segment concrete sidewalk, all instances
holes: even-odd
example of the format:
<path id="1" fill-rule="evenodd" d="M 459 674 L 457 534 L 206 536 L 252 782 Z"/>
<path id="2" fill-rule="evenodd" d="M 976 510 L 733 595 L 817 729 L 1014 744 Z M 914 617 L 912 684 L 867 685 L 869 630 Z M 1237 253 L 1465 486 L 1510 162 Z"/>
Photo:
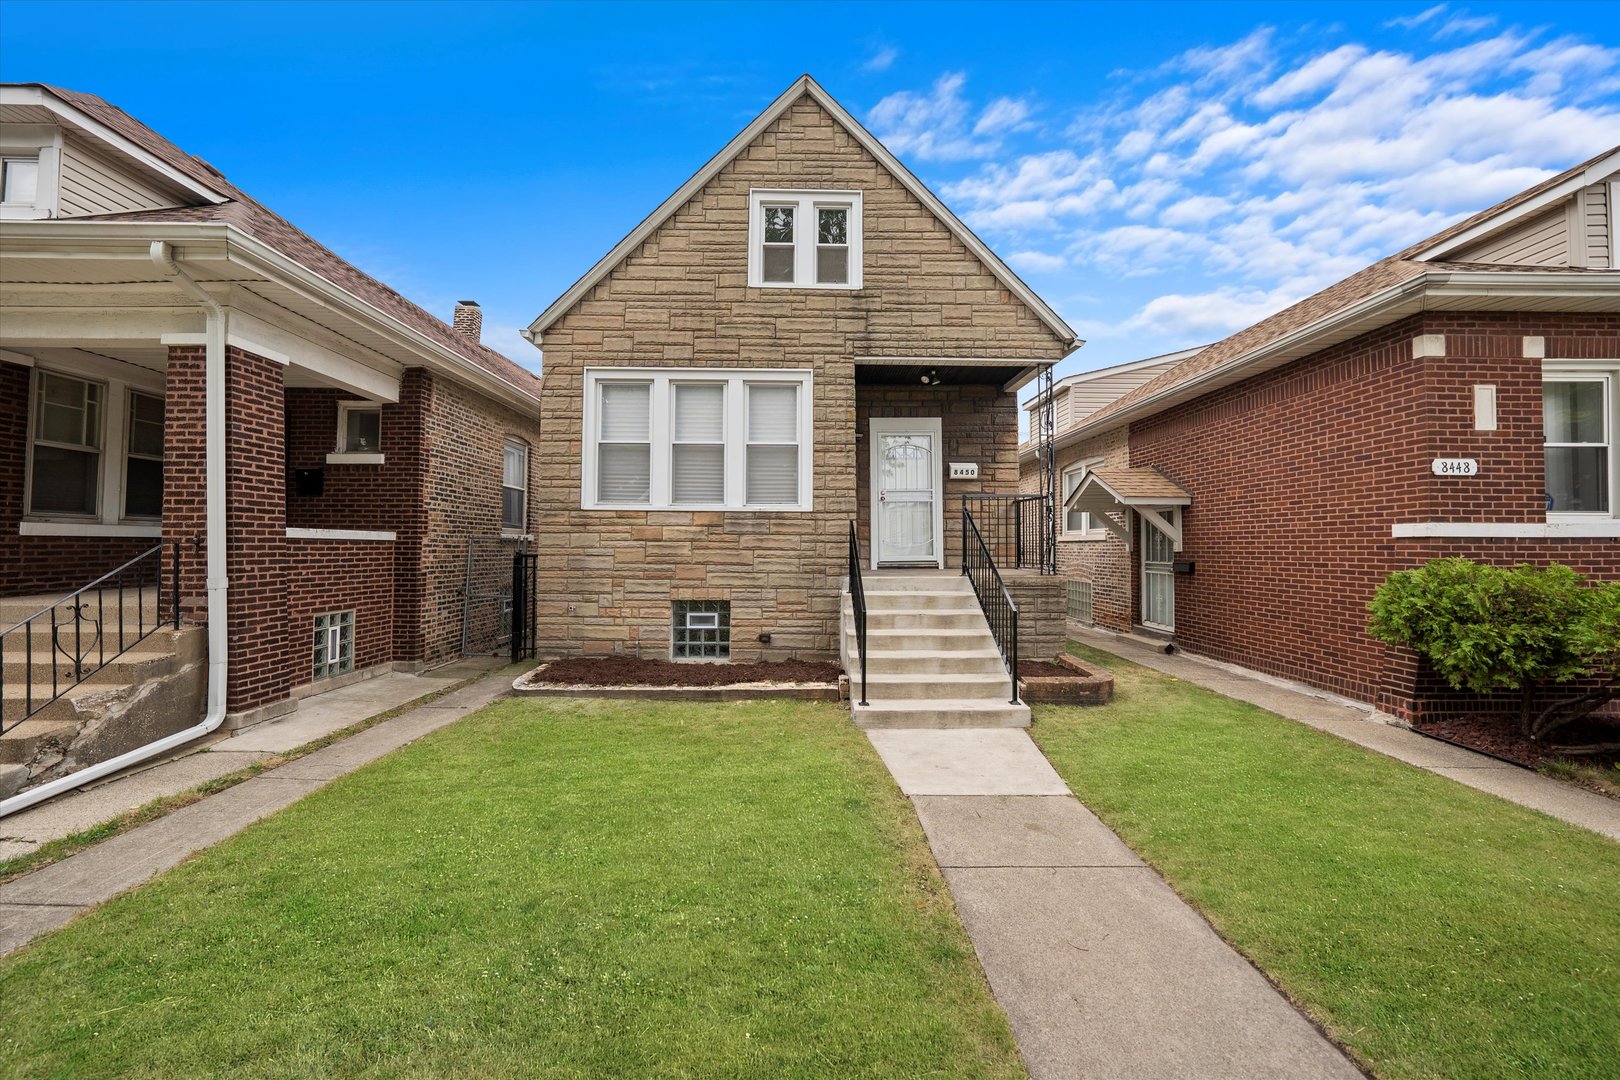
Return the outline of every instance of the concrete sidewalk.
<path id="1" fill-rule="evenodd" d="M 58 928 L 80 914 L 178 864 L 183 859 L 230 836 L 339 777 L 509 694 L 513 673 L 503 670 L 297 759 L 0 887 L 0 957 L 15 951 L 37 935 Z M 240 737 L 252 746 L 227 752 L 235 763 L 217 776 L 271 753 L 271 745 L 292 738 L 298 746 L 320 737 L 312 710 L 293 714 L 307 721 L 296 733 L 275 734 L 251 728 Z M 380 687 L 364 699 L 350 698 L 355 710 L 346 716 L 330 715 L 323 720 L 336 731 L 389 708 L 376 708 Z M 180 766 L 195 773 L 196 759 L 215 757 L 216 747 L 208 752 L 172 762 L 164 768 Z M 407 701 L 423 695 L 419 676 L 403 676 L 417 681 L 416 692 Z M 453 685 L 458 678 L 446 672 L 441 685 Z M 12 818 L 0 823 L 9 833 Z"/>
<path id="2" fill-rule="evenodd" d="M 1100 631 L 1070 634 L 1075 640 L 1237 700 L 1241 700 L 1393 758 L 1620 841 L 1620 802 L 1470 750 L 1432 739 L 1387 721 L 1369 705 L 1182 653 L 1167 656 L 1159 644 Z"/>
<path id="3" fill-rule="evenodd" d="M 917 812 L 992 988 L 1009 1017 L 1024 1061 L 1035 1078 L 1253 1078 L 1354 1080 L 1364 1075 L 1157 875 L 1075 798 L 1024 730 L 874 730 L 866 733 Z"/>

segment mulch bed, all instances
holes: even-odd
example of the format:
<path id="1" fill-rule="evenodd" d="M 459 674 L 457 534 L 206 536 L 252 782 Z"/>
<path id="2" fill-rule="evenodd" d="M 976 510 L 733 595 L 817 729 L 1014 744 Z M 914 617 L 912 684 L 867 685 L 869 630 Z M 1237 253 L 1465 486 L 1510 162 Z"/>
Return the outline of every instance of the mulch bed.
<path id="1" fill-rule="evenodd" d="M 553 661 L 538 673 L 537 680 L 549 684 L 597 687 L 643 686 L 648 687 L 715 687 L 754 683 L 786 683 L 837 684 L 842 669 L 836 663 L 807 661 L 777 661 L 754 663 L 687 663 L 619 656 L 610 657 L 570 658 Z"/>
<path id="2" fill-rule="evenodd" d="M 1483 714 L 1426 720 L 1415 726 L 1416 730 L 1535 769 L 1551 759 L 1570 759 L 1597 765 L 1620 763 L 1620 752 L 1613 751 L 1588 755 L 1573 755 L 1562 753 L 1530 741 L 1521 734 L 1517 716 Z M 1585 742 L 1611 742 L 1620 740 L 1620 718 L 1591 717 L 1562 729 L 1555 736 L 1560 742 L 1576 745 Z"/>

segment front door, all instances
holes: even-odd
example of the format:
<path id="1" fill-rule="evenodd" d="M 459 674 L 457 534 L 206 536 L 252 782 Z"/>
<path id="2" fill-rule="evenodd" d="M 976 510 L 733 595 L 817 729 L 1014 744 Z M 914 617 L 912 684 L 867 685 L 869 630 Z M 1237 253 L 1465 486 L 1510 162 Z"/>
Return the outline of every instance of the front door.
<path id="1" fill-rule="evenodd" d="M 940 418 L 873 418 L 870 426 L 872 511 L 872 548 L 874 565 L 907 566 L 927 565 L 943 568 L 942 427 Z"/>
<path id="2" fill-rule="evenodd" d="M 1145 516 L 1139 514 L 1141 521 L 1142 555 L 1142 618 L 1144 625 L 1158 630 L 1173 631 L 1175 626 L 1174 561 L 1174 547 L 1171 538 L 1150 523 Z"/>

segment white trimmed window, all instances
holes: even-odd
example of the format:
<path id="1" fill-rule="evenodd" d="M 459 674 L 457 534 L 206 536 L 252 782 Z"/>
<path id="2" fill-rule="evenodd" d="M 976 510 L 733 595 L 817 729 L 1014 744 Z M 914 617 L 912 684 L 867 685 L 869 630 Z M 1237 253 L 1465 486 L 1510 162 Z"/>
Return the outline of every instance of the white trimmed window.
<path id="1" fill-rule="evenodd" d="M 33 208 L 37 205 L 40 183 L 40 161 L 38 156 L 8 156 L 0 157 L 0 204 L 9 207 L 20 207 Z"/>
<path id="2" fill-rule="evenodd" d="M 1093 526 L 1089 512 L 1065 510 L 1062 517 L 1061 539 L 1072 540 L 1102 539 L 1107 535 L 1106 531 Z M 1094 458 L 1072 465 L 1062 471 L 1062 501 L 1065 507 L 1069 498 L 1079 487 L 1091 470 L 1101 465 L 1103 458 Z"/>
<path id="3" fill-rule="evenodd" d="M 338 402 L 338 431 L 335 451 L 339 454 L 355 454 L 372 455 L 381 453 L 381 406 L 367 402 L 346 402 Z"/>
<path id="4" fill-rule="evenodd" d="M 588 510 L 609 508 L 806 511 L 812 506 L 811 474 L 812 378 L 806 370 L 676 369 L 599 369 L 586 371 L 582 482 L 582 506 Z"/>
<path id="5" fill-rule="evenodd" d="M 35 366 L 30 396 L 24 532 L 32 525 L 52 522 L 84 528 L 88 534 L 111 528 L 127 530 L 120 535 L 157 535 L 163 508 L 164 399 L 158 391 L 161 375 L 134 385 L 125 380 L 123 366 L 111 363 L 71 373 Z"/>
<path id="6" fill-rule="evenodd" d="M 502 504 L 502 530 L 521 532 L 526 530 L 527 519 L 528 467 L 528 447 L 523 443 L 513 440 L 506 440 L 503 447 Z"/>
<path id="7" fill-rule="evenodd" d="M 36 371 L 29 513 L 43 515 L 94 515 L 98 512 L 103 436 L 102 412 L 107 389 L 104 384 L 43 370 Z"/>
<path id="8" fill-rule="evenodd" d="M 1616 516 L 1620 497 L 1617 480 L 1615 432 L 1620 420 L 1620 401 L 1615 387 L 1620 383 L 1620 366 L 1605 362 L 1548 365 L 1544 368 L 1543 403 L 1546 508 L 1549 520 L 1581 521 Z"/>
<path id="9" fill-rule="evenodd" d="M 750 195 L 750 227 L 749 284 L 756 287 L 791 288 L 860 289 L 862 268 L 862 193 L 855 191 L 777 191 L 753 190 Z"/>
<path id="10" fill-rule="evenodd" d="M 164 433 L 165 429 L 164 401 L 161 397 L 132 390 L 128 394 L 128 413 L 125 431 L 126 447 L 123 517 L 160 519 L 162 515 Z"/>

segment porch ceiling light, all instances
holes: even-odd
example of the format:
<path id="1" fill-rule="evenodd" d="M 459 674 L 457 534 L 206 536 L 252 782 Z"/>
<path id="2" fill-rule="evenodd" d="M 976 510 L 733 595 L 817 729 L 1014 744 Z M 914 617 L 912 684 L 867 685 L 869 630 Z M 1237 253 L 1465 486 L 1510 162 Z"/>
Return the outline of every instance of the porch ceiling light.
<path id="1" fill-rule="evenodd" d="M 930 369 L 921 375 L 921 383 L 924 385 L 938 385 L 941 381 L 936 369 Z"/>

